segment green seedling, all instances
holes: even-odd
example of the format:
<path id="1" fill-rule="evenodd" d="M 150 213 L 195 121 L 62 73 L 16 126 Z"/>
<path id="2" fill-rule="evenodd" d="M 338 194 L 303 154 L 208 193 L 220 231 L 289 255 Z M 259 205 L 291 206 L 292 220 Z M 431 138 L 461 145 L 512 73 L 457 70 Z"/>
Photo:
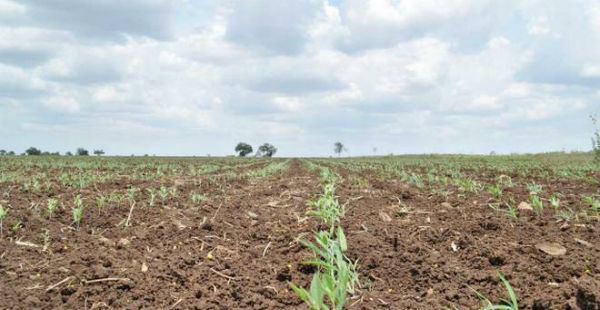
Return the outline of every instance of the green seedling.
<path id="1" fill-rule="evenodd" d="M 488 191 L 492 196 L 496 198 L 500 198 L 502 196 L 503 192 L 501 185 L 495 185 L 493 186 L 488 186 Z"/>
<path id="2" fill-rule="evenodd" d="M 600 199 L 599 199 L 594 196 L 584 196 L 583 199 L 584 199 L 584 203 L 589 206 L 596 215 L 600 215 Z"/>
<path id="3" fill-rule="evenodd" d="M 48 217 L 51 218 L 58 204 L 58 200 L 56 199 L 51 198 L 47 200 L 47 205 L 46 205 Z"/>
<path id="4" fill-rule="evenodd" d="M 42 234 L 43 244 L 46 246 L 50 243 L 51 239 L 49 232 L 50 231 L 46 229 Z"/>
<path id="5" fill-rule="evenodd" d="M 541 193 L 543 190 L 543 186 L 535 183 L 536 182 L 533 182 L 526 185 L 526 187 L 531 195 L 535 195 Z"/>
<path id="6" fill-rule="evenodd" d="M 191 193 L 190 194 L 190 200 L 195 204 L 199 204 L 208 201 L 208 196 L 207 198 L 206 194 L 200 194 L 193 192 Z"/>
<path id="7" fill-rule="evenodd" d="M 77 228 L 79 228 L 80 222 L 83 216 L 84 207 L 80 194 L 78 194 L 74 199 L 74 206 L 72 210 L 73 219 L 73 223 L 77 225 Z"/>
<path id="8" fill-rule="evenodd" d="M 503 298 L 499 304 L 494 304 L 487 298 L 482 294 L 473 288 L 469 287 L 485 305 L 485 306 L 478 310 L 519 310 L 518 301 L 515 293 L 511 285 L 499 271 L 497 275 L 500 279 L 508 292 L 509 300 Z"/>
<path id="9" fill-rule="evenodd" d="M 307 214 L 318 218 L 329 225 L 332 229 L 336 223 L 345 215 L 346 210 L 344 205 L 340 205 L 335 195 L 335 185 L 332 183 L 328 183 L 324 185 L 324 192 L 320 195 L 318 199 L 314 201 L 308 201 L 306 205 L 313 207 L 313 210 L 309 210 Z"/>
<path id="10" fill-rule="evenodd" d="M 502 208 L 498 205 L 493 204 L 489 204 L 490 207 L 497 212 L 502 213 L 509 217 L 510 218 L 514 219 L 518 218 L 518 214 L 516 208 L 512 207 L 509 203 L 505 203 L 506 207 L 507 208 Z"/>
<path id="11" fill-rule="evenodd" d="M 152 207 L 155 205 L 156 191 L 155 189 L 146 189 L 148 192 L 150 196 L 150 199 L 148 205 Z"/>
<path id="12" fill-rule="evenodd" d="M 137 188 L 131 188 L 127 190 L 127 198 L 130 206 L 131 205 L 135 202 L 135 197 L 136 193 L 138 190 Z"/>
<path id="13" fill-rule="evenodd" d="M 292 289 L 300 299 L 309 305 L 309 309 L 319 310 L 338 309 L 343 309 L 347 298 L 347 294 L 355 292 L 355 285 L 359 284 L 358 273 L 356 270 L 356 262 L 352 262 L 343 254 L 347 249 L 346 239 L 342 228 L 338 227 L 335 231 L 335 240 L 333 233 L 325 231 L 319 232 L 316 237 L 316 244 L 302 241 L 304 245 L 312 250 L 315 256 L 314 260 L 304 263 L 316 266 L 321 269 L 313 277 L 309 291 L 290 283 Z M 331 308 L 327 305 L 327 299 Z"/>
<path id="14" fill-rule="evenodd" d="M 534 194 L 530 195 L 529 199 L 533 207 L 536 211 L 541 212 L 543 209 L 543 202 L 540 197 Z"/>
<path id="15" fill-rule="evenodd" d="M 177 197 L 178 195 L 178 190 L 176 186 L 173 186 L 169 188 L 169 191 L 172 197 Z"/>
<path id="16" fill-rule="evenodd" d="M 560 198 L 556 194 L 550 197 L 550 204 L 554 209 L 558 209 L 560 206 Z"/>
<path id="17" fill-rule="evenodd" d="M 11 230 L 16 231 L 22 228 L 23 226 L 21 221 L 16 221 L 18 222 L 13 222 L 13 224 L 11 228 Z"/>
<path id="18" fill-rule="evenodd" d="M 4 206 L 0 204 L 0 237 L 3 237 L 3 221 L 6 216 L 8 212 L 8 210 L 4 208 Z"/>
<path id="19" fill-rule="evenodd" d="M 97 198 L 96 202 L 97 204 L 98 214 L 100 214 L 104 206 L 106 200 L 105 196 L 101 196 Z"/>
<path id="20" fill-rule="evenodd" d="M 165 186 L 161 186 L 161 187 L 158 193 L 161 199 L 161 203 L 164 207 L 165 202 L 168 197 L 169 193 L 169 191 Z"/>

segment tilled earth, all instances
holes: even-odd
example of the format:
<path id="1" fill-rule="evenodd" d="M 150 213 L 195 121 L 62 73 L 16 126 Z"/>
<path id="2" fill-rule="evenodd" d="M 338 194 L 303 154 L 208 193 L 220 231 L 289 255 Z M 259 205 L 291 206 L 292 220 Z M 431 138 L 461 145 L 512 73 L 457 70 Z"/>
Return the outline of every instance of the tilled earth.
<path id="1" fill-rule="evenodd" d="M 289 281 L 307 287 L 314 270 L 300 264 L 311 257 L 311 253 L 297 242 L 298 237 L 307 239 L 320 228 L 316 220 L 306 216 L 306 202 L 322 192 L 318 173 L 310 171 L 301 160 L 291 160 L 290 169 L 264 178 L 229 180 L 216 184 L 204 181 L 197 186 L 189 179 L 172 180 L 181 189 L 179 197 L 150 208 L 143 201 L 134 207 L 129 227 L 122 225 L 131 210 L 126 200 L 98 212 L 86 198 L 134 186 L 139 188 L 158 187 L 153 182 L 123 183 L 117 181 L 82 190 L 82 197 L 89 206 L 79 228 L 72 227 L 70 204 L 74 193 L 65 191 L 56 192 L 54 196 L 64 197 L 57 213 L 49 220 L 30 207 L 30 200 L 45 201 L 48 197 L 14 191 L 8 204 L 9 210 L 0 244 L 0 309 L 225 309 L 297 309 L 306 307 L 289 289 Z M 476 308 L 482 305 L 471 288 L 496 301 L 508 296 L 496 274 L 500 270 L 514 287 L 521 309 L 600 309 L 600 226 L 597 220 L 558 221 L 550 214 L 531 214 L 512 219 L 493 211 L 487 204 L 493 200 L 486 192 L 475 195 L 450 195 L 445 199 L 394 180 L 380 178 L 369 172 L 357 173 L 368 182 L 365 186 L 355 186 L 347 181 L 352 173 L 339 168 L 344 181 L 337 186 L 337 196 L 349 209 L 342 223 L 347 234 L 350 258 L 359 260 L 362 288 L 347 304 L 347 309 L 409 309 Z M 589 185 L 567 182 L 563 184 L 545 184 L 550 190 L 554 186 L 565 191 L 565 203 L 574 203 L 579 194 L 598 191 Z M 547 242 L 557 243 L 566 248 L 566 253 L 552 256 L 536 247 Z M 187 197 L 192 190 L 207 194 L 212 198 L 205 203 L 194 206 Z M 514 197 L 527 198 L 525 189 L 517 187 L 509 190 Z M 22 221 L 22 229 L 12 230 L 8 224 L 16 220 Z M 52 241 L 43 247 L 42 234 L 47 230 Z"/>

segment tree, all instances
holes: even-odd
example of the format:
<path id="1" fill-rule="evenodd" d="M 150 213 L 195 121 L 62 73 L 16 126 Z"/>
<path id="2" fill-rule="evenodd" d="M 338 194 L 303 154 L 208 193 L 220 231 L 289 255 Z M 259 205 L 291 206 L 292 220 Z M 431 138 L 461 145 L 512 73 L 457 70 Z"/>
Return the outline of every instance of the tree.
<path id="1" fill-rule="evenodd" d="M 346 149 L 342 143 L 341 142 L 337 142 L 335 143 L 334 144 L 334 152 L 340 156 L 342 152 L 346 150 Z"/>
<path id="2" fill-rule="evenodd" d="M 102 150 L 100 149 L 98 150 L 94 150 L 93 153 L 98 156 L 104 155 L 106 153 Z"/>
<path id="3" fill-rule="evenodd" d="M 25 152 L 26 155 L 30 156 L 34 156 L 41 155 L 42 151 L 34 147 L 29 147 Z"/>
<path id="4" fill-rule="evenodd" d="M 65 154 L 65 156 L 73 156 L 73 153 L 69 151 L 68 150 Z"/>
<path id="5" fill-rule="evenodd" d="M 239 142 L 235 148 L 235 151 L 237 154 L 238 152 L 240 157 L 244 157 L 249 154 L 253 152 L 253 150 L 252 146 L 248 144 L 243 142 Z"/>
<path id="6" fill-rule="evenodd" d="M 263 155 L 261 156 L 271 157 L 277 152 L 277 148 L 276 148 L 272 145 L 268 143 L 265 143 L 258 148 L 259 154 Z"/>
<path id="7" fill-rule="evenodd" d="M 592 143 L 593 151 L 595 155 L 595 160 L 600 162 L 600 127 L 598 126 L 597 119 L 595 116 L 590 116 L 595 128 L 595 131 L 592 137 Z"/>
<path id="8" fill-rule="evenodd" d="M 13 151 L 9 151 L 8 154 L 10 156 L 14 156 L 15 154 L 15 152 Z"/>
<path id="9" fill-rule="evenodd" d="M 81 147 L 76 150 L 76 155 L 79 156 L 88 156 L 89 154 L 88 150 L 85 149 Z"/>
<path id="10" fill-rule="evenodd" d="M 0 156 L 5 156 L 7 153 L 7 151 L 3 149 L 1 150 L 0 151 Z"/>

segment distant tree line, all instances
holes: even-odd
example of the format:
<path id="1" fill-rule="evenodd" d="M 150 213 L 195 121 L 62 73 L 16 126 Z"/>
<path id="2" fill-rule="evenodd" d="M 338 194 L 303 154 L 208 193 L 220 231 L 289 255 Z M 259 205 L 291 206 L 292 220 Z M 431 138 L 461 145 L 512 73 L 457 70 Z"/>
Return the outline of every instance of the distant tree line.
<path id="1" fill-rule="evenodd" d="M 256 157 L 272 157 L 277 151 L 276 147 L 269 143 L 264 143 L 258 147 L 258 149 L 254 155 Z M 253 148 L 250 144 L 243 142 L 239 142 L 235 148 L 235 152 L 241 157 L 245 157 L 253 152 Z"/>
<path id="2" fill-rule="evenodd" d="M 22 156 L 61 156 L 60 152 L 55 152 L 43 151 L 35 147 L 30 147 L 20 154 Z M 68 151 L 63 156 L 89 156 L 89 151 L 84 148 L 80 147 L 76 149 L 75 153 Z M 9 151 L 2 149 L 0 151 L 0 156 L 13 156 L 17 154 L 13 151 Z M 93 150 L 93 154 L 100 156 L 105 154 L 104 150 L 98 149 Z"/>

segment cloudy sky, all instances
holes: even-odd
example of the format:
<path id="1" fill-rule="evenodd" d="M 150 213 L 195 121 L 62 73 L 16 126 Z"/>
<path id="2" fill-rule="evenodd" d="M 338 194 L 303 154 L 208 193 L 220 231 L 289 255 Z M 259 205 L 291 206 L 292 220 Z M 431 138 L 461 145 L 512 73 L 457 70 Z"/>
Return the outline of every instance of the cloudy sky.
<path id="1" fill-rule="evenodd" d="M 587 115 L 600 112 L 600 0 L 439 0 L 249 0 L 229 1 L 151 0 L 0 0 L 0 148 L 21 152 L 30 146 L 62 152 L 80 147 L 104 149 L 108 154 L 231 155 L 236 142 L 245 141 L 254 145 L 268 141 L 278 147 L 280 156 L 331 155 L 336 140 L 343 141 L 352 155 L 400 153 L 450 152 L 455 153 L 524 152 L 559 150 L 590 150 L 593 127 Z"/>

